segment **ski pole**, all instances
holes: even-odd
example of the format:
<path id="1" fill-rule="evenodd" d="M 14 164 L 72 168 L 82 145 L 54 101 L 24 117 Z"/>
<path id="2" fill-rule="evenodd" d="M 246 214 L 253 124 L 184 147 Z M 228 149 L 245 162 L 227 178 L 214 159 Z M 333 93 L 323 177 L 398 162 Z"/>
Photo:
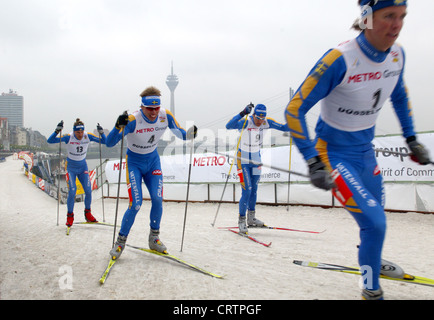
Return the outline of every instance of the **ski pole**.
<path id="1" fill-rule="evenodd" d="M 395 155 L 407 156 L 411 156 L 411 153 L 400 152 L 396 151 L 389 150 L 377 148 L 373 150 L 376 152 L 382 152 L 383 154 L 385 153 L 389 153 Z"/>
<path id="2" fill-rule="evenodd" d="M 60 198 L 60 193 L 61 195 L 60 188 L 61 188 L 60 183 L 61 164 L 61 153 L 62 133 L 62 129 L 60 130 L 59 151 L 59 159 L 58 178 L 58 187 L 57 194 L 58 198 L 57 205 L 57 226 L 59 226 L 59 216 Z M 63 119 L 61 122 L 63 126 Z"/>
<path id="3" fill-rule="evenodd" d="M 291 171 L 292 152 L 292 136 L 290 136 L 289 151 L 289 171 Z M 288 185 L 287 202 L 287 211 L 289 211 L 290 193 L 290 180 L 291 176 L 289 172 L 288 175 Z"/>
<path id="4" fill-rule="evenodd" d="M 227 154 L 220 153 L 216 153 L 230 158 L 232 158 L 237 159 L 242 161 L 243 163 L 256 165 L 258 166 L 262 166 L 275 170 L 288 173 L 307 178 L 310 178 L 310 176 L 306 174 L 283 168 L 278 167 L 271 165 L 265 164 L 261 162 L 244 158 L 239 156 L 238 157 L 234 157 Z"/>
<path id="5" fill-rule="evenodd" d="M 121 174 L 122 168 L 123 148 L 125 131 L 125 127 L 126 126 L 122 125 L 120 127 L 122 131 L 121 145 L 120 156 L 119 169 L 118 184 L 117 193 L 116 204 L 115 215 L 114 228 L 112 246 L 113 247 L 115 243 L 115 239 L 117 223 L 118 208 L 120 192 Z M 124 115 L 128 115 L 127 110 L 126 112 L 125 110 Z"/>
<path id="6" fill-rule="evenodd" d="M 389 153 L 395 155 L 408 156 L 412 156 L 412 154 L 411 153 L 407 153 L 395 151 L 390 150 L 380 149 L 376 148 L 378 149 L 374 149 L 374 151 L 379 152 L 385 153 Z M 433 165 L 434 165 L 434 162 L 432 161 L 428 162 Z"/>
<path id="7" fill-rule="evenodd" d="M 181 248 L 180 250 L 182 253 L 184 238 L 186 221 L 187 211 L 189 196 L 190 179 L 191 175 L 192 162 L 192 158 L 194 147 L 194 134 L 193 134 L 191 139 L 190 158 L 189 166 L 188 179 L 187 186 L 186 201 L 184 217 L 183 228 L 181 244 Z"/>
<path id="8" fill-rule="evenodd" d="M 104 204 L 104 200 L 103 183 L 104 185 L 103 178 L 102 161 L 102 152 L 101 141 L 102 137 L 100 132 L 99 135 L 99 140 L 100 138 L 99 145 L 99 155 L 100 161 L 101 179 L 101 184 L 102 204 L 103 218 L 103 222 L 105 222 L 105 215 Z M 99 122 L 98 125 L 99 126 L 100 126 Z"/>
<path id="9" fill-rule="evenodd" d="M 234 162 L 233 161 L 230 167 L 229 172 L 226 178 L 225 184 L 223 190 L 218 206 L 214 219 L 213 223 L 211 225 L 214 227 L 219 211 L 221 204 L 226 188 Z M 237 154 L 239 146 L 244 129 L 248 118 L 248 114 L 247 114 L 244 121 L 243 126 L 241 131 L 240 136 L 238 140 L 237 145 L 235 152 L 235 154 Z"/>

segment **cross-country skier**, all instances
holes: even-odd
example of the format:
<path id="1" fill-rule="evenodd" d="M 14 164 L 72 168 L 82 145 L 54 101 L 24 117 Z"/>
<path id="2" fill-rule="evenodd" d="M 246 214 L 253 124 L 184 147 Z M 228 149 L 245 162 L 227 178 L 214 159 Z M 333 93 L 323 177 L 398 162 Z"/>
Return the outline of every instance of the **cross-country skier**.
<path id="1" fill-rule="evenodd" d="M 126 171 L 129 199 L 129 205 L 123 217 L 121 227 L 114 247 L 110 250 L 110 254 L 113 259 L 119 258 L 124 249 L 128 235 L 142 204 L 142 179 L 148 189 L 151 199 L 149 248 L 162 253 L 167 253 L 167 249 L 159 237 L 163 206 L 163 179 L 159 155 L 157 151 L 157 145 L 164 132 L 168 127 L 179 138 L 185 140 L 195 138 L 198 128 L 194 126 L 186 132 L 178 123 L 174 116 L 170 111 L 160 107 L 160 89 L 150 86 L 141 93 L 141 108 L 129 115 L 123 114 L 119 116 L 113 129 L 107 137 L 107 146 L 112 147 L 122 139 L 122 130 L 127 140 Z"/>
<path id="2" fill-rule="evenodd" d="M 377 164 L 372 144 L 376 120 L 385 101 L 390 97 L 401 126 L 404 137 L 413 155 L 413 159 L 423 165 L 430 163 L 429 152 L 417 139 L 413 124 L 413 112 L 403 78 L 405 61 L 403 48 L 395 43 L 400 33 L 407 10 L 407 0 L 385 0 L 381 1 L 358 0 L 362 10 L 362 16 L 354 26 L 360 33 L 356 38 L 343 43 L 327 52 L 322 56 L 301 85 L 287 107 L 285 114 L 293 139 L 308 165 L 312 184 L 319 188 L 326 190 L 333 189 L 333 193 L 358 223 L 360 230 L 359 263 L 365 274 L 366 281 L 362 294 L 363 299 L 383 299 L 383 292 L 380 286 L 379 280 L 383 242 L 385 237 L 386 221 L 384 210 L 385 195 L 381 171 Z M 316 138 L 313 142 L 309 136 L 305 118 L 305 114 L 321 100 L 321 111 L 316 127 Z"/>
<path id="3" fill-rule="evenodd" d="M 240 143 L 237 155 L 237 168 L 242 190 L 242 194 L 239 203 L 239 217 L 238 224 L 240 233 L 248 234 L 248 226 L 256 226 L 260 227 L 264 226 L 264 222 L 256 218 L 256 213 L 257 189 L 261 174 L 261 167 L 256 164 L 248 162 L 249 160 L 257 163 L 262 161 L 260 152 L 263 142 L 264 131 L 268 129 L 275 129 L 281 131 L 289 131 L 288 127 L 275 121 L 275 120 L 266 116 L 266 106 L 262 104 L 258 104 L 254 109 L 253 114 L 246 119 L 244 117 L 250 114 L 253 108 L 253 104 L 249 104 L 238 114 L 233 117 L 226 125 L 226 129 L 237 129 L 241 131 Z M 247 223 L 246 220 L 246 210 L 247 212 Z"/>
<path id="4" fill-rule="evenodd" d="M 66 226 L 71 227 L 74 220 L 74 213 L 73 213 L 76 191 L 77 191 L 76 182 L 76 178 L 78 178 L 83 188 L 85 195 L 85 201 L 84 199 L 85 208 L 84 213 L 86 221 L 91 222 L 98 222 L 91 213 L 92 192 L 86 157 L 88 147 L 91 141 L 105 144 L 106 138 L 103 129 L 100 125 L 97 125 L 97 129 L 101 136 L 101 139 L 92 133 L 84 131 L 84 124 L 78 117 L 73 127 L 73 132 L 64 135 L 60 138 L 57 137 L 58 133 L 63 129 L 63 121 L 59 122 L 54 132 L 47 140 L 48 143 L 60 143 L 60 141 L 64 142 L 67 146 L 67 171 L 69 180 L 68 185 L 69 189 L 67 201 L 67 219 Z"/>

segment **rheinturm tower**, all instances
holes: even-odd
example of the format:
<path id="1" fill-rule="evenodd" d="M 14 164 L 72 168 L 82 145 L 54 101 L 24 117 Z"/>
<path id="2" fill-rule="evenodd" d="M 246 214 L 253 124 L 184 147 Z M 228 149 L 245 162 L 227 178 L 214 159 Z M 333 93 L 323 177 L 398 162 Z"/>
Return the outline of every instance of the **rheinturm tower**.
<path id="1" fill-rule="evenodd" d="M 172 61 L 171 70 L 171 74 L 167 76 L 166 83 L 169 88 L 171 93 L 170 110 L 171 111 L 174 116 L 175 114 L 175 99 L 174 94 L 175 90 L 179 83 L 178 77 L 173 73 L 173 63 Z"/>

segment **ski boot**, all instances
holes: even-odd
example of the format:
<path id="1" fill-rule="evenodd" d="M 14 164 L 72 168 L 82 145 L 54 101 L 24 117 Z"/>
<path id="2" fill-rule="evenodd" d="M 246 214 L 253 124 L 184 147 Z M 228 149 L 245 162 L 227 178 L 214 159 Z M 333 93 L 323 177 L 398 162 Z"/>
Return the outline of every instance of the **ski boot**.
<path id="1" fill-rule="evenodd" d="M 113 248 L 111 249 L 109 255 L 110 253 L 111 258 L 114 260 L 118 259 L 122 253 L 125 247 L 127 237 L 125 236 L 118 235 L 118 237 Z"/>
<path id="2" fill-rule="evenodd" d="M 161 253 L 166 254 L 168 253 L 166 247 L 159 238 L 159 230 L 150 229 L 149 240 L 149 248 L 152 250 L 154 250 Z"/>
<path id="3" fill-rule="evenodd" d="M 95 217 L 91 214 L 91 210 L 90 209 L 86 209 L 84 210 L 85 220 L 88 222 L 98 222 Z"/>
<path id="4" fill-rule="evenodd" d="M 239 215 L 239 219 L 238 223 L 239 233 L 246 234 L 248 234 L 248 230 L 246 222 L 246 216 L 243 216 Z"/>
<path id="5" fill-rule="evenodd" d="M 66 225 L 68 228 L 72 227 L 74 219 L 74 213 L 70 212 L 67 213 L 67 218 Z"/>
<path id="6" fill-rule="evenodd" d="M 382 289 L 380 288 L 376 290 L 373 290 L 363 289 L 362 294 L 362 300 L 384 300 L 383 293 Z"/>
<path id="7" fill-rule="evenodd" d="M 257 227 L 262 227 L 265 225 L 264 222 L 263 222 L 255 217 L 255 211 L 248 210 L 247 219 L 248 226 Z"/>

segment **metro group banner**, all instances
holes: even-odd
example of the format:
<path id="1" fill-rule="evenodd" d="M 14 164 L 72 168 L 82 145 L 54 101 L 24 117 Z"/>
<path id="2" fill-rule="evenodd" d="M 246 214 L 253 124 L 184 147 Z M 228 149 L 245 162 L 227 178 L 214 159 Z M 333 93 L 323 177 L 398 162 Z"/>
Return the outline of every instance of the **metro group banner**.
<path id="1" fill-rule="evenodd" d="M 373 146 L 376 150 L 376 157 L 381 171 L 386 182 L 415 182 L 434 183 L 434 165 L 423 166 L 413 162 L 407 154 L 410 152 L 404 138 L 400 136 L 385 136 L 374 139 Z M 261 153 L 261 159 L 263 164 L 261 174 L 261 182 L 273 182 L 304 181 L 308 181 L 308 178 L 295 174 L 299 173 L 303 175 L 308 175 L 306 163 L 295 146 L 283 146 L 272 148 L 262 148 Z M 234 150 L 223 154 L 207 153 L 193 154 L 191 166 L 191 173 L 190 182 L 195 183 L 225 183 L 227 179 L 229 183 L 238 181 L 237 169 L 233 159 L 236 155 Z M 182 155 L 161 156 L 161 163 L 164 183 L 186 183 L 188 178 L 190 154 Z M 105 169 L 106 176 L 109 183 L 117 183 L 119 174 L 119 160 L 107 161 Z M 418 134 L 418 139 L 430 151 L 431 159 L 434 159 L 434 133 Z M 125 172 L 125 161 L 124 159 L 122 169 L 121 181 L 126 183 Z M 288 177 L 288 169 L 293 173 Z M 392 151 L 400 153 L 395 155 Z"/>

